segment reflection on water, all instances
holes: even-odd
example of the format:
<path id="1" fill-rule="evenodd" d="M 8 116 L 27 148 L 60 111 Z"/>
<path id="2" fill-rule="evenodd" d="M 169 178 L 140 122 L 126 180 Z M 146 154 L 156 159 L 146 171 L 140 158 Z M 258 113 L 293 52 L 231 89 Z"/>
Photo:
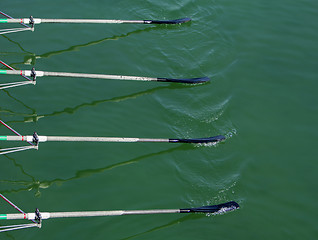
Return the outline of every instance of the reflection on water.
<path id="1" fill-rule="evenodd" d="M 126 240 L 131 239 L 142 236 L 146 234 L 151 233 L 165 229 L 179 224 L 186 221 L 197 219 L 204 217 L 206 215 L 196 214 L 191 214 L 193 215 L 188 215 L 181 218 L 179 218 L 176 220 L 174 220 L 166 224 L 155 227 L 144 232 L 133 235 L 126 238 L 122 238 L 122 240 Z"/>
<path id="2" fill-rule="evenodd" d="M 86 107 L 91 107 L 96 106 L 103 103 L 113 103 L 120 102 L 131 99 L 134 99 L 138 97 L 146 95 L 151 94 L 157 91 L 167 89 L 171 89 L 191 87 L 196 87 L 194 86 L 184 85 L 180 85 L 176 86 L 175 84 L 169 84 L 171 85 L 157 87 L 143 91 L 127 95 L 112 98 L 108 99 L 97 100 L 85 103 L 83 103 L 73 107 L 67 107 L 61 110 L 58 110 L 50 113 L 38 114 L 36 110 L 30 106 L 26 105 L 24 102 L 17 98 L 12 96 L 6 89 L 1 92 L 5 92 L 9 98 L 23 106 L 23 107 L 27 109 L 32 113 L 25 113 L 17 112 L 8 108 L 4 108 L 0 106 L 0 113 L 5 113 L 10 116 L 19 116 L 23 117 L 23 120 L 17 121 L 18 120 L 11 121 L 7 121 L 8 124 L 12 123 L 21 122 L 36 122 L 40 119 L 46 117 L 50 117 L 59 115 L 64 114 L 73 114 L 80 109 Z"/>
<path id="3" fill-rule="evenodd" d="M 0 189 L 1 193 L 9 193 L 35 190 L 35 196 L 40 197 L 41 195 L 41 189 L 45 189 L 48 188 L 54 184 L 60 185 L 67 182 L 78 179 L 83 178 L 89 177 L 89 176 L 108 171 L 117 168 L 139 162 L 145 159 L 164 154 L 168 154 L 177 151 L 184 151 L 192 147 L 191 146 L 181 145 L 180 146 L 172 148 L 158 152 L 147 154 L 125 161 L 100 168 L 94 169 L 87 169 L 78 171 L 71 177 L 63 179 L 59 178 L 51 180 L 41 180 L 36 179 L 36 177 L 29 174 L 24 170 L 22 164 L 18 164 L 15 159 L 10 156 L 6 155 L 4 156 L 10 160 L 17 169 L 25 176 L 31 180 L 7 180 L 1 179 L 0 183 L 14 186 L 10 189 Z M 18 188 L 14 188 L 15 186 L 19 186 Z"/>
<path id="4" fill-rule="evenodd" d="M 123 34 L 119 35 L 115 35 L 111 37 L 108 37 L 82 44 L 75 45 L 65 49 L 55 51 L 51 51 L 43 54 L 37 55 L 36 54 L 29 51 L 25 50 L 19 42 L 11 40 L 10 38 L 4 35 L 1 35 L 10 42 L 16 45 L 24 54 L 24 61 L 19 63 L 12 63 L 9 65 L 14 66 L 20 64 L 31 65 L 35 65 L 37 59 L 45 58 L 49 58 L 52 56 L 58 55 L 69 52 L 77 51 L 81 48 L 82 48 L 99 44 L 106 41 L 113 40 L 117 40 L 128 37 L 128 36 L 145 32 L 148 32 L 162 29 L 163 26 L 155 25 L 142 29 L 140 29 Z M 23 53 L 7 52 L 0 52 L 0 55 L 12 55 L 14 54 L 19 55 Z"/>

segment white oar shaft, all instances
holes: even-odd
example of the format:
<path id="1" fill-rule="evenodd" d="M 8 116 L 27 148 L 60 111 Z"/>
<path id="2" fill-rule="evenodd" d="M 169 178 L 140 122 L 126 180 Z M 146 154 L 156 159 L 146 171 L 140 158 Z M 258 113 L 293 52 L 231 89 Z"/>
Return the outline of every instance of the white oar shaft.
<path id="1" fill-rule="evenodd" d="M 47 141 L 61 141 L 82 142 L 167 142 L 170 140 L 166 139 L 158 139 L 138 138 L 130 138 L 110 137 L 76 137 L 58 136 L 47 136 Z"/>
<path id="2" fill-rule="evenodd" d="M 47 212 L 41 212 L 41 219 L 58 218 L 80 217 L 88 217 L 109 216 L 131 215 L 159 214 L 178 213 L 180 213 L 180 209 L 160 209 L 158 210 L 134 210 L 126 211 L 122 210 L 108 211 L 94 211 L 72 212 L 55 212 L 51 213 Z M 19 213 L 21 214 L 4 214 L 3 219 L 11 220 L 18 219 L 22 219 L 35 220 L 36 216 L 35 213 L 29 213 L 23 214 Z"/>
<path id="3" fill-rule="evenodd" d="M 61 142 L 169 142 L 169 139 L 162 139 L 142 138 L 134 138 L 114 137 L 79 137 L 59 136 L 38 136 L 39 140 L 39 142 L 56 141 Z M 0 140 L 15 141 L 25 141 L 32 142 L 33 138 L 33 136 L 3 136 Z"/>
<path id="4" fill-rule="evenodd" d="M 112 24 L 118 24 L 127 23 L 138 24 L 142 24 L 145 22 L 142 20 L 119 20 L 101 19 L 40 19 L 40 23 L 93 23 Z"/>
<path id="5" fill-rule="evenodd" d="M 35 24 L 46 23 L 93 23 L 112 24 L 120 24 L 124 23 L 139 24 L 143 24 L 144 22 L 144 20 L 121 20 L 101 19 L 47 19 L 33 18 L 33 20 Z M 6 23 L 20 23 L 29 24 L 30 20 L 29 18 L 23 18 L 21 19 L 5 19 Z"/>
<path id="6" fill-rule="evenodd" d="M 147 81 L 158 81 L 158 79 L 157 78 L 145 77 L 129 76 L 117 75 L 95 74 L 79 73 L 57 72 L 36 71 L 35 70 L 36 77 L 48 76 L 59 77 L 68 77 L 85 78 L 106 79 L 126 80 Z M 3 74 L 16 75 L 23 75 L 31 77 L 32 73 L 31 71 L 27 70 L 3 70 Z"/>
<path id="7" fill-rule="evenodd" d="M 49 214 L 49 218 L 56 218 L 77 217 L 89 217 L 106 216 L 110 216 L 129 215 L 133 215 L 154 214 L 175 213 L 180 213 L 180 209 L 163 209 L 159 210 L 134 210 L 126 211 L 122 210 L 112 211 L 96 211 L 76 212 L 65 212 L 45 213 L 41 213 L 41 215 Z"/>
<path id="8" fill-rule="evenodd" d="M 131 76 L 115 75 L 97 74 L 78 73 L 57 72 L 43 72 L 43 76 L 49 76 L 64 77 L 68 77 L 87 78 L 106 79 L 128 80 L 147 81 L 157 81 L 157 78 L 141 77 Z"/>

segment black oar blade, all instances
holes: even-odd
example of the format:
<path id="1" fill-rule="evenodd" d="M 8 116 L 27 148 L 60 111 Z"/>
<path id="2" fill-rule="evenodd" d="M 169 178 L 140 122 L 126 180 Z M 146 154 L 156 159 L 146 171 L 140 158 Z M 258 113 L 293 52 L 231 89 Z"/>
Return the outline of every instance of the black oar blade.
<path id="1" fill-rule="evenodd" d="M 169 139 L 169 142 L 180 143 L 214 143 L 219 142 L 225 140 L 225 136 L 221 135 L 216 136 L 207 138 L 188 139 Z"/>
<path id="2" fill-rule="evenodd" d="M 181 18 L 183 19 L 169 20 L 144 20 L 144 23 L 147 24 L 178 24 L 185 23 L 191 21 L 191 18 Z"/>
<path id="3" fill-rule="evenodd" d="M 229 202 L 217 205 L 208 206 L 204 206 L 197 208 L 184 209 L 180 209 L 180 213 L 209 213 L 220 214 L 239 209 L 239 204 L 234 201 L 231 201 Z"/>
<path id="4" fill-rule="evenodd" d="M 208 77 L 203 77 L 199 78 L 183 79 L 179 79 L 163 78 L 158 78 L 157 81 L 162 82 L 174 82 L 179 83 L 194 84 L 203 83 L 208 81 L 211 79 Z"/>

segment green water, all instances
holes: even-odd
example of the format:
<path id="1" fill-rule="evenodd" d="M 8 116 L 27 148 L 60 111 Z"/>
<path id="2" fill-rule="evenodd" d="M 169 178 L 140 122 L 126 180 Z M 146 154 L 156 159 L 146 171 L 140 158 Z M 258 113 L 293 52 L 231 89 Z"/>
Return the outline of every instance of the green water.
<path id="1" fill-rule="evenodd" d="M 0 59 L 18 69 L 30 69 L 34 65 L 38 70 L 114 74 L 156 77 L 187 78 L 205 76 L 211 77 L 210 83 L 194 86 L 173 84 L 45 77 L 39 78 L 36 86 L 30 85 L 0 92 L 0 118 L 22 134 L 31 134 L 35 131 L 42 135 L 143 137 L 166 138 L 206 137 L 222 134 L 228 137 L 226 141 L 215 146 L 199 146 L 170 144 L 140 143 L 123 144 L 119 143 L 42 143 L 37 151 L 32 150 L 0 157 L 0 191 L 25 211 L 33 212 L 36 207 L 43 211 L 57 211 L 180 208 L 195 207 L 235 200 L 242 206 L 238 211 L 219 216 L 181 215 L 126 216 L 83 219 L 67 219 L 45 220 L 42 229 L 30 229 L 1 234 L 0 239 L 231 239 L 317 239 L 318 235 L 316 202 L 318 185 L 315 143 L 318 136 L 317 91 L 317 63 L 318 51 L 317 14 L 318 2 L 313 0 L 295 1 L 198 0 L 130 1 L 29 1 L 21 6 L 21 1 L 11 0 L 0 3 L 0 10 L 14 17 L 63 18 L 159 19 L 193 18 L 193 22 L 176 26 L 36 24 L 36 31 L 10 34 L 0 37 Z M 3 201 L 0 205 L 0 213 L 16 212 Z M 0 81 L 23 80 L 18 77 L 2 75 Z M 0 126 L 0 135 L 10 135 L 10 131 Z M 1 142 L 1 147 L 13 147 L 15 143 Z M 17 26 L 3 24 L 1 28 Z M 12 224 L 6 220 L 0 224 Z"/>

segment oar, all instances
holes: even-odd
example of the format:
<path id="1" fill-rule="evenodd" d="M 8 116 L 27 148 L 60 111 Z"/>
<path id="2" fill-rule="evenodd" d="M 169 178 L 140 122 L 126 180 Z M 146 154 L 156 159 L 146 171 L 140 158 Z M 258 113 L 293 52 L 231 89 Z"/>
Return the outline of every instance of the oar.
<path id="1" fill-rule="evenodd" d="M 145 142 L 178 143 L 196 143 L 194 144 L 203 143 L 213 143 L 221 141 L 225 139 L 224 135 L 220 135 L 212 137 L 205 138 L 183 139 L 171 139 L 149 138 L 137 138 L 115 137 L 83 137 L 61 136 L 39 136 L 35 133 L 33 136 L 29 135 L 30 136 L 0 136 L 0 140 L 7 141 L 24 141 L 36 143 L 43 142 L 53 141 L 60 142 L 124 142 L 128 143 L 137 142 Z"/>
<path id="2" fill-rule="evenodd" d="M 66 23 L 89 24 L 93 23 L 98 24 L 179 24 L 186 23 L 192 20 L 189 18 L 184 18 L 172 20 L 120 20 L 98 19 L 49 19 L 33 18 L 31 15 L 30 18 L 21 18 L 15 19 L 4 13 L 0 11 L 0 15 L 1 14 L 7 17 L 6 19 L 0 19 L 0 23 L 19 23 L 25 26 L 25 28 L 3 29 L 0 30 L 0 35 L 10 33 L 23 31 L 27 31 L 29 30 L 34 31 L 34 24 L 47 23 Z M 30 27 L 24 24 L 32 25 Z"/>
<path id="3" fill-rule="evenodd" d="M 2 19 L 0 19 L 0 23 L 18 23 L 29 24 L 34 25 L 32 24 L 49 23 L 80 23 L 85 24 L 89 23 L 100 24 L 180 24 L 185 23 L 191 21 L 191 19 L 189 18 L 184 18 L 172 20 L 121 20 L 99 19 L 48 19 L 34 18 L 31 16 L 30 18 Z"/>
<path id="4" fill-rule="evenodd" d="M 215 137 L 199 138 L 186 139 L 178 138 L 174 139 L 170 138 L 169 139 L 153 138 L 143 138 L 109 137 L 84 137 L 62 136 L 39 136 L 35 131 L 33 135 L 22 136 L 21 135 L 1 120 L 0 119 L 0 123 L 2 124 L 15 133 L 18 136 L 0 136 L 0 141 L 24 141 L 28 142 L 32 146 L 24 147 L 20 147 L 1 149 L 0 147 L 0 155 L 2 155 L 14 152 L 27 150 L 32 149 L 37 149 L 40 142 L 54 141 L 59 142 L 123 142 L 127 143 L 140 142 L 146 142 L 151 143 L 149 142 L 172 143 L 195 143 L 193 144 L 216 143 L 225 140 L 225 138 L 223 135 L 213 136 Z"/>
<path id="5" fill-rule="evenodd" d="M 225 137 L 221 135 L 213 137 L 204 138 L 186 139 L 169 139 L 147 138 L 134 138 L 112 137 L 78 137 L 56 136 L 38 136 L 35 132 L 32 136 L 0 136 L 0 141 L 23 141 L 32 142 L 33 146 L 16 147 L 12 148 L 0 149 L 0 155 L 21 151 L 32 149 L 38 149 L 38 144 L 41 142 L 53 141 L 60 142 L 123 142 L 127 143 L 140 142 L 154 142 L 159 143 L 157 142 L 166 143 L 194 143 L 192 144 L 216 143 L 221 141 L 225 139 Z"/>
<path id="6" fill-rule="evenodd" d="M 97 74 L 77 73 L 57 72 L 35 71 L 33 68 L 30 72 L 30 70 L 6 70 L 0 69 L 0 74 L 15 75 L 19 75 L 31 77 L 35 80 L 36 77 L 48 76 L 59 77 L 69 77 L 84 78 L 107 79 L 123 80 L 146 81 L 167 82 L 171 82 L 191 84 L 203 83 L 208 81 L 211 80 L 207 77 L 194 78 L 186 79 L 164 78 L 142 77 L 133 76 L 113 75 Z"/>
<path id="7" fill-rule="evenodd" d="M 165 209 L 143 210 L 126 210 L 104 211 L 90 211 L 68 212 L 39 212 L 37 208 L 36 213 L 29 213 L 7 214 L 0 214 L 0 219 L 7 220 L 15 220 L 20 219 L 37 220 L 35 221 L 53 218 L 59 218 L 82 217 L 86 217 L 109 216 L 132 215 L 159 214 L 178 213 L 204 213 L 221 214 L 238 209 L 239 209 L 239 204 L 233 201 L 229 202 L 210 206 L 204 206 L 196 208 L 174 209 Z"/>

